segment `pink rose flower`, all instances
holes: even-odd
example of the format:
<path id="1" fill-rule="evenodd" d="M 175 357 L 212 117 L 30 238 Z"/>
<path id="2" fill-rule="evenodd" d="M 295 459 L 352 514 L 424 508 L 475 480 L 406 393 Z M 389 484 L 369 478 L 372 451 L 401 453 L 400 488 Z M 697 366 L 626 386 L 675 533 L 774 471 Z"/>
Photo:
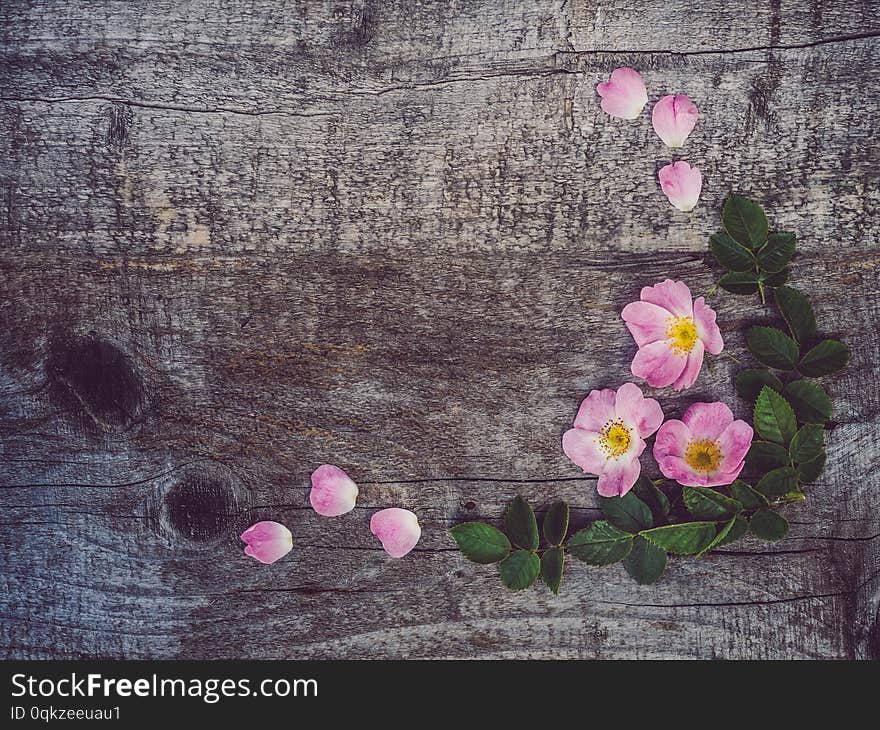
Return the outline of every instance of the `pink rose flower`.
<path id="1" fill-rule="evenodd" d="M 333 465 L 325 464 L 318 467 L 311 475 L 312 488 L 310 492 L 310 502 L 315 511 L 320 515 L 328 517 L 338 516 L 353 510 L 358 494 L 358 487 L 343 470 Z"/>
<path id="2" fill-rule="evenodd" d="M 659 170 L 658 176 L 662 190 L 666 195 L 672 205 L 683 212 L 690 212 L 697 205 L 702 186 L 702 176 L 699 168 L 691 167 L 686 161 L 679 161 L 665 166 Z"/>
<path id="3" fill-rule="evenodd" d="M 371 517 L 370 528 L 372 533 L 379 538 L 385 550 L 391 557 L 400 558 L 410 552 L 417 543 L 421 535 L 421 529 L 416 515 L 408 510 L 397 508 L 387 508 L 376 513 Z"/>
<path id="4" fill-rule="evenodd" d="M 663 421 L 662 409 L 656 400 L 643 397 L 641 389 L 636 384 L 626 383 L 617 390 L 593 390 L 581 404 L 572 428 L 563 435 L 562 444 L 565 455 L 586 473 L 599 475 L 597 489 L 599 494 L 606 497 L 626 495 L 634 485 L 640 474 L 639 458 L 646 445 L 644 439 L 654 433 Z"/>
<path id="5" fill-rule="evenodd" d="M 687 95 L 667 95 L 660 99 L 655 105 L 652 112 L 652 121 L 655 132 L 668 147 L 679 148 L 683 146 L 684 142 L 694 128 L 698 117 L 698 110 Z"/>
<path id="6" fill-rule="evenodd" d="M 248 528 L 239 538 L 247 544 L 244 553 L 265 564 L 272 564 L 290 552 L 293 544 L 291 531 L 282 524 L 272 521 L 261 521 Z"/>
<path id="7" fill-rule="evenodd" d="M 601 108 L 611 116 L 631 120 L 637 118 L 641 113 L 648 100 L 646 88 L 641 76 L 634 68 L 623 67 L 612 71 L 609 81 L 599 83 L 596 88 L 598 94 L 602 97 Z"/>
<path id="8" fill-rule="evenodd" d="M 676 391 L 692 386 L 702 366 L 704 350 L 716 355 L 723 350 L 723 341 L 716 321 L 716 313 L 706 305 L 703 296 L 692 302 L 689 288 L 682 282 L 668 279 L 651 287 L 641 289 L 640 301 L 627 304 L 621 314 L 639 349 L 631 363 L 631 371 L 635 376 L 646 379 L 651 387 L 664 387 L 672 385 Z"/>
<path id="9" fill-rule="evenodd" d="M 695 487 L 709 487 L 729 484 L 736 480 L 744 465 L 744 459 L 751 445 L 754 430 L 743 420 L 734 420 L 731 410 L 724 403 L 698 403 L 691 405 L 680 420 L 670 419 L 663 424 L 657 434 L 653 450 L 654 456 L 663 475 L 684 485 Z"/>

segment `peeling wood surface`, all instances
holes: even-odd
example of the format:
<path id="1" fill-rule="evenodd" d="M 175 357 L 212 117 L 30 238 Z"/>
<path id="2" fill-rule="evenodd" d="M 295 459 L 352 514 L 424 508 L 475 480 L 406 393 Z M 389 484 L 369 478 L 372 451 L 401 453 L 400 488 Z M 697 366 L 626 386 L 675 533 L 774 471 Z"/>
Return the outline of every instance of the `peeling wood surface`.
<path id="1" fill-rule="evenodd" d="M 524 2 L 59 2 L 9 0 L 0 5 L 0 646 L 4 657 L 254 658 L 359 657 L 578 657 L 877 658 L 880 654 L 880 469 L 878 370 L 880 153 L 876 142 L 880 17 L 878 2 Z M 762 200 L 777 227 L 801 236 L 793 281 L 812 294 L 822 329 L 849 340 L 855 356 L 845 375 L 827 384 L 837 402 L 827 469 L 805 505 L 787 509 L 792 535 L 777 546 L 747 539 L 703 560 L 673 560 L 659 585 L 639 588 L 618 566 L 602 570 L 571 563 L 558 599 L 541 587 L 523 594 L 504 593 L 491 569 L 460 558 L 444 530 L 464 518 L 495 518 L 517 492 L 540 504 L 566 497 L 579 527 L 598 515 L 594 486 L 561 455 L 559 440 L 588 389 L 621 383 L 634 350 L 618 312 L 643 286 L 670 275 L 704 292 L 714 279 L 706 245 L 731 187 Z M 656 183 L 656 170 L 671 158 L 651 129 L 649 111 L 632 123 L 610 119 L 599 110 L 594 85 L 619 64 L 641 69 L 652 97 L 687 91 L 702 115 L 681 156 L 704 170 L 702 204 L 689 216 L 670 209 Z M 321 462 L 339 463 L 362 485 L 357 509 L 341 519 L 321 519 L 308 508 L 308 474 Z M 419 547 L 404 561 L 387 559 L 368 530 L 371 511 L 391 504 L 415 509 L 425 529 Z M 249 523 L 271 517 L 291 526 L 295 551 L 275 566 L 261 567 L 243 556 L 237 536 Z M 717 356 L 685 397 L 657 394 L 669 415 L 708 395 L 735 403 L 732 359 Z M 742 325 L 764 317 L 754 303 L 721 293 L 713 298 L 730 351 L 742 353 Z"/>

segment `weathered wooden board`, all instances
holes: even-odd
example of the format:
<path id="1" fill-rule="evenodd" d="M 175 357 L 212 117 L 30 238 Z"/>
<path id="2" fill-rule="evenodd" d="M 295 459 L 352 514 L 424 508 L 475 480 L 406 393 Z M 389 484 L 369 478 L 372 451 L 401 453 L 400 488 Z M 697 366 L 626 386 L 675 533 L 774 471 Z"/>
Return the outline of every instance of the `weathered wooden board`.
<path id="1" fill-rule="evenodd" d="M 880 470 L 878 369 L 880 152 L 876 143 L 879 3 L 596 2 L 51 2 L 0 4 L 0 491 L 0 646 L 5 657 L 880 657 Z M 660 584 L 639 588 L 618 568 L 568 567 L 563 593 L 505 594 L 490 569 L 465 563 L 444 528 L 475 515 L 495 520 L 511 496 L 570 499 L 579 525 L 597 516 L 594 484 L 563 458 L 558 442 L 586 391 L 625 380 L 634 348 L 618 315 L 643 285 L 671 276 L 705 292 L 714 278 L 705 244 L 731 188 L 761 199 L 778 227 L 799 232 L 801 250 L 793 276 L 813 297 L 822 327 L 847 339 L 855 352 L 849 371 L 828 384 L 837 402 L 828 469 L 807 504 L 788 510 L 793 534 L 776 547 L 746 540 L 704 560 L 673 561 Z M 682 155 L 705 172 L 703 202 L 688 216 L 671 209 L 657 187 L 656 170 L 671 159 L 644 117 L 631 123 L 611 119 L 599 110 L 594 84 L 623 63 L 642 69 L 652 97 L 684 90 L 696 100 L 702 116 Z M 363 487 L 357 510 L 342 519 L 320 519 L 307 507 L 308 474 L 324 461 L 341 464 Z M 368 531 L 371 511 L 393 503 L 415 509 L 425 527 L 421 543 L 405 561 L 387 559 Z M 281 563 L 263 568 L 242 555 L 237 534 L 261 517 L 280 519 L 294 530 L 296 549 Z M 721 396 L 744 413 L 730 386 L 736 363 L 718 356 L 684 398 L 658 393 L 668 414 L 703 396 Z M 719 293 L 712 298 L 731 352 L 742 352 L 742 324 L 761 317 L 753 303 Z"/>

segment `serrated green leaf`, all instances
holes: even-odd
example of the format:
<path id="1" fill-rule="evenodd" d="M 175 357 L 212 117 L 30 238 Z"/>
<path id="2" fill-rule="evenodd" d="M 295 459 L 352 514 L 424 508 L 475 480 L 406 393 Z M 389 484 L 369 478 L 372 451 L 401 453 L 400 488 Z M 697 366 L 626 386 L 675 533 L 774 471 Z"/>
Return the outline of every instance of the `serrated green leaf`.
<path id="1" fill-rule="evenodd" d="M 730 498 L 713 489 L 704 487 L 698 488 L 684 487 L 684 500 L 688 509 L 696 520 L 709 520 L 718 521 L 728 519 L 743 510 L 743 505 L 736 499 Z"/>
<path id="2" fill-rule="evenodd" d="M 782 396 L 770 388 L 764 386 L 756 401 L 754 412 L 754 426 L 759 435 L 764 439 L 778 443 L 788 444 L 796 431 L 797 424 L 793 409 Z"/>
<path id="3" fill-rule="evenodd" d="M 767 241 L 758 253 L 758 265 L 762 271 L 771 274 L 776 274 L 786 267 L 794 254 L 796 246 L 796 236 L 791 233 L 782 232 L 769 234 Z"/>
<path id="4" fill-rule="evenodd" d="M 737 515 L 734 521 L 734 523 L 727 535 L 714 547 L 720 547 L 731 543 L 743 537 L 749 530 L 749 524 L 747 519 L 741 515 Z"/>
<path id="5" fill-rule="evenodd" d="M 543 530 L 544 536 L 548 543 L 555 546 L 563 543 L 565 539 L 569 523 L 569 507 L 565 501 L 560 500 L 552 503 L 545 513 L 543 520 Z"/>
<path id="6" fill-rule="evenodd" d="M 741 295 L 755 294 L 758 290 L 758 276 L 753 272 L 731 272 L 722 276 L 718 281 L 718 285 L 730 293 Z"/>
<path id="7" fill-rule="evenodd" d="M 797 463 L 808 462 L 818 457 L 824 450 L 824 427 L 819 424 L 807 424 L 800 428 L 791 441 L 790 452 L 792 459 Z"/>
<path id="8" fill-rule="evenodd" d="M 719 263 L 729 270 L 739 272 L 751 270 L 755 266 L 756 260 L 752 251 L 736 241 L 725 232 L 721 231 L 710 236 L 710 247 Z"/>
<path id="9" fill-rule="evenodd" d="M 759 274 L 758 279 L 767 286 L 773 288 L 777 288 L 785 285 L 788 280 L 790 271 L 790 268 L 786 268 L 777 273 L 771 274 L 763 272 Z"/>
<path id="10" fill-rule="evenodd" d="M 558 594 L 559 589 L 562 581 L 564 566 L 564 552 L 562 548 L 555 548 L 546 550 L 541 558 L 541 567 L 540 572 L 542 580 L 554 594 Z"/>
<path id="11" fill-rule="evenodd" d="M 526 550 L 516 550 L 499 564 L 499 571 L 502 581 L 506 587 L 513 591 L 523 590 L 533 585 L 538 576 L 541 569 L 541 562 L 537 554 Z"/>
<path id="12" fill-rule="evenodd" d="M 797 464 L 798 477 L 800 481 L 807 484 L 816 480 L 821 474 L 824 468 L 826 461 L 826 452 L 823 450 L 817 457 L 810 461 Z"/>
<path id="13" fill-rule="evenodd" d="M 716 534 L 716 527 L 714 522 L 698 521 L 665 526 L 643 531 L 639 534 L 655 545 L 670 553 L 677 554 L 696 554 L 712 541 Z"/>
<path id="14" fill-rule="evenodd" d="M 641 475 L 635 484 L 632 491 L 640 499 L 648 506 L 652 514 L 654 525 L 664 524 L 669 513 L 670 507 L 669 501 L 665 493 L 658 488 L 649 477 Z"/>
<path id="15" fill-rule="evenodd" d="M 623 562 L 625 570 L 636 582 L 642 585 L 647 585 L 655 583 L 663 573 L 667 562 L 666 552 L 638 535 L 633 542 L 633 548 Z"/>
<path id="16" fill-rule="evenodd" d="M 653 525 L 652 513 L 648 506 L 631 491 L 622 497 L 600 497 L 600 505 L 602 513 L 606 520 L 617 528 L 634 534 Z"/>
<path id="17" fill-rule="evenodd" d="M 833 412 L 832 401 L 825 392 L 817 383 L 803 379 L 790 382 L 785 387 L 784 393 L 794 409 L 799 420 L 805 423 L 823 423 L 829 419 Z"/>
<path id="18" fill-rule="evenodd" d="M 453 527 L 449 530 L 459 549 L 467 559 L 480 564 L 488 564 L 501 561 L 510 553 L 511 545 L 506 535 L 493 526 L 479 522 L 466 522 Z"/>
<path id="19" fill-rule="evenodd" d="M 723 525 L 718 530 L 716 535 L 706 547 L 697 554 L 698 557 L 705 555 L 715 548 L 722 544 L 736 523 L 738 515 L 734 515 Z"/>
<path id="20" fill-rule="evenodd" d="M 735 379 L 735 384 L 738 395 L 745 400 L 754 402 L 763 386 L 770 387 L 778 392 L 782 392 L 783 388 L 783 384 L 779 378 L 767 369 L 748 369 L 738 373 Z"/>
<path id="21" fill-rule="evenodd" d="M 819 377 L 833 373 L 843 368 L 848 363 L 850 356 L 850 350 L 848 346 L 841 342 L 834 340 L 824 340 L 807 352 L 797 365 L 798 370 L 804 375 L 810 377 Z"/>
<path id="22" fill-rule="evenodd" d="M 593 522 L 588 528 L 579 531 L 572 535 L 567 544 L 568 549 L 572 555 L 582 561 L 595 566 L 603 566 L 620 561 L 631 551 L 633 543 L 633 536 L 616 528 L 604 520 Z"/>
<path id="23" fill-rule="evenodd" d="M 777 498 L 797 489 L 797 472 L 791 467 L 780 467 L 769 472 L 763 476 L 755 486 L 756 491 L 769 498 Z"/>
<path id="24" fill-rule="evenodd" d="M 784 538 L 788 531 L 789 526 L 786 520 L 777 513 L 770 509 L 760 509 L 752 517 L 750 523 L 750 530 L 755 536 L 768 541 L 775 542 Z"/>
<path id="25" fill-rule="evenodd" d="M 787 371 L 793 370 L 798 361 L 799 351 L 797 343 L 782 331 L 772 327 L 756 326 L 749 329 L 746 334 L 746 340 L 749 349 L 759 362 L 769 367 Z"/>
<path id="26" fill-rule="evenodd" d="M 809 301 L 800 291 L 784 285 L 775 290 L 774 294 L 776 303 L 794 338 L 802 344 L 813 338 L 816 333 L 816 321 L 814 313 Z"/>
<path id="27" fill-rule="evenodd" d="M 757 249 L 767 240 L 768 230 L 768 223 L 766 215 L 761 206 L 748 199 L 738 195 L 730 195 L 725 203 L 722 212 L 722 221 L 724 228 L 733 239 L 753 250 Z"/>
<path id="28" fill-rule="evenodd" d="M 517 496 L 510 504 L 505 515 L 505 529 L 509 538 L 514 545 L 525 550 L 537 550 L 539 543 L 539 534 L 535 514 L 532 508 L 524 498 Z"/>
<path id="29" fill-rule="evenodd" d="M 728 487 L 732 496 L 742 504 L 744 510 L 750 510 L 764 507 L 769 504 L 765 496 L 754 490 L 751 486 L 740 480 L 736 480 Z"/>
<path id="30" fill-rule="evenodd" d="M 790 461 L 788 450 L 781 445 L 766 441 L 753 441 L 749 451 L 746 457 L 746 463 L 750 469 L 763 473 L 776 468 L 789 465 Z"/>

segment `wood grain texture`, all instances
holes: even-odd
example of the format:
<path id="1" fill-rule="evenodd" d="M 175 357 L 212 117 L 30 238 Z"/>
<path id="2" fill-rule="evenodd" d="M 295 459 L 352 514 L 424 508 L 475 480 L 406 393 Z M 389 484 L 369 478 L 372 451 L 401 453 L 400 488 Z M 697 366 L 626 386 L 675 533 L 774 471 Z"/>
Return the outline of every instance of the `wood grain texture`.
<path id="1" fill-rule="evenodd" d="M 340 657 L 576 657 L 879 658 L 880 654 L 880 470 L 878 370 L 880 153 L 876 144 L 880 21 L 877 2 L 661 2 L 508 0 L 504 2 L 10 2 L 0 5 L 0 323 L 0 649 L 5 657 L 257 658 Z M 572 502 L 576 527 L 597 517 L 594 484 L 563 458 L 558 442 L 587 390 L 621 383 L 634 350 L 618 313 L 642 286 L 670 276 L 706 292 L 715 276 L 706 245 L 731 187 L 761 200 L 777 226 L 801 237 L 793 279 L 812 296 L 822 330 L 847 338 L 855 354 L 845 375 L 827 384 L 837 403 L 828 466 L 807 504 L 786 510 L 793 533 L 778 546 L 747 539 L 703 560 L 672 560 L 660 584 L 640 588 L 620 569 L 568 565 L 562 593 L 505 594 L 491 568 L 465 563 L 444 530 L 462 519 L 495 518 L 517 492 L 542 505 L 560 496 Z M 599 110 L 594 84 L 625 63 L 643 71 L 651 98 L 686 90 L 702 115 L 682 154 L 705 173 L 703 201 L 689 216 L 671 209 L 656 184 L 656 170 L 671 159 L 644 116 L 632 123 L 611 119 Z M 322 520 L 308 508 L 308 474 L 322 461 L 344 466 L 362 487 L 357 509 L 342 519 Z M 406 560 L 388 560 L 368 531 L 371 511 L 394 503 L 415 510 L 423 523 L 423 540 Z M 237 535 L 254 520 L 285 521 L 295 534 L 295 549 L 285 561 L 263 568 L 243 556 Z M 710 395 L 746 412 L 731 388 L 737 364 L 717 356 L 683 398 L 657 394 L 668 415 Z M 743 352 L 742 325 L 766 318 L 751 302 L 720 293 L 713 298 L 730 351 Z"/>

